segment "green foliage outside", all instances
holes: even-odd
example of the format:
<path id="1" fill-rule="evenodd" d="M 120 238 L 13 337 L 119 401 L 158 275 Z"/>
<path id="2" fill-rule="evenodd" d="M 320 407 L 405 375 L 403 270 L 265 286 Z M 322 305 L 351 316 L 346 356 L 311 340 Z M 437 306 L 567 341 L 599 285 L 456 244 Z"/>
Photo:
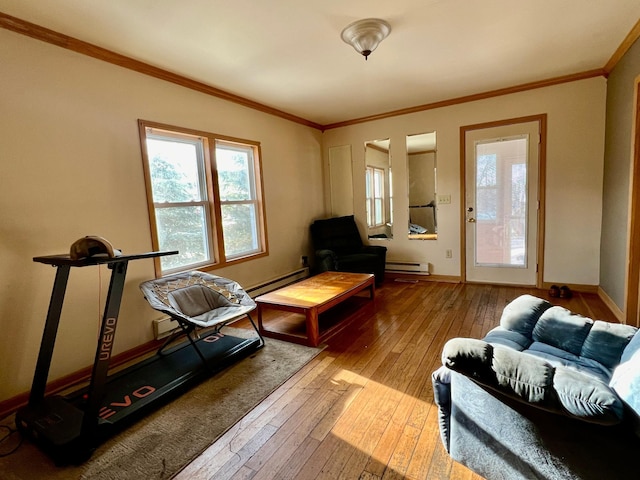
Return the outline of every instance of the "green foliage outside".
<path id="1" fill-rule="evenodd" d="M 208 214 L 205 201 L 206 195 L 200 191 L 197 163 L 197 154 L 195 145 L 152 139 L 148 139 L 153 196 L 156 207 L 156 220 L 160 250 L 178 250 L 180 254 L 161 258 L 162 268 L 166 270 L 208 261 L 209 251 L 205 218 Z M 253 190 L 249 173 L 249 159 L 246 151 L 218 149 L 217 153 L 219 186 L 222 204 L 222 225 L 226 256 L 239 255 L 257 250 L 257 237 L 255 207 L 251 200 Z M 199 205 L 179 206 L 170 204 L 199 201 Z M 229 205 L 223 202 L 234 202 Z"/>

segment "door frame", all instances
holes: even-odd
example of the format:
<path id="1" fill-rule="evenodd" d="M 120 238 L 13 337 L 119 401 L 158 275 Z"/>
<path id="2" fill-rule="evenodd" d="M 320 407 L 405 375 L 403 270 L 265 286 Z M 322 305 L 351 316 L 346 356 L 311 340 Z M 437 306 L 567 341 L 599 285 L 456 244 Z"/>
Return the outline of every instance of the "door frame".
<path id="1" fill-rule="evenodd" d="M 547 119 L 547 113 L 529 116 L 513 118 L 477 124 L 462 126 L 460 128 L 460 216 L 460 256 L 461 260 L 460 269 L 460 278 L 463 283 L 467 283 L 466 268 L 467 257 L 466 252 L 466 203 L 465 199 L 466 189 L 466 134 L 470 131 L 524 123 L 538 122 L 540 139 L 539 148 L 538 177 L 538 198 L 539 204 L 537 220 L 537 245 L 535 246 L 537 255 L 536 288 L 543 288 L 544 268 L 545 211 L 546 173 Z"/>
<path id="2" fill-rule="evenodd" d="M 640 325 L 640 307 L 639 303 L 640 275 L 640 222 L 636 218 L 640 213 L 640 84 L 640 77 L 636 77 L 634 84 L 634 105 L 632 131 L 632 156 L 630 176 L 629 211 L 627 250 L 626 281 L 625 294 L 624 317 L 625 323 L 636 326 Z"/>

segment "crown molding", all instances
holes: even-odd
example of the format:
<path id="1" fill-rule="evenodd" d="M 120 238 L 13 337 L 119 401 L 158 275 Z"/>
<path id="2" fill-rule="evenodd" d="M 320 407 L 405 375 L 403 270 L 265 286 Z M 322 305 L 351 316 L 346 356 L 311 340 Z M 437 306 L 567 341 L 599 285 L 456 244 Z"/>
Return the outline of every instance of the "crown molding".
<path id="1" fill-rule="evenodd" d="M 314 128 L 322 130 L 322 125 L 228 92 L 209 85 L 128 57 L 98 46 L 0 12 L 0 27 L 51 44 L 153 77 L 187 88 L 250 108 L 259 111 Z"/>
<path id="2" fill-rule="evenodd" d="M 607 76 L 614 69 L 617 64 L 629 49 L 635 42 L 640 36 L 640 19 L 639 19 L 609 60 L 603 69 L 605 70 Z"/>
<path id="3" fill-rule="evenodd" d="M 601 76 L 606 76 L 604 68 L 587 71 L 519 85 L 445 100 L 368 116 L 327 125 L 323 126 L 323 130 L 327 130 L 362 123 L 403 115 L 465 103 L 536 89 Z"/>
<path id="4" fill-rule="evenodd" d="M 526 91 L 601 76 L 607 77 L 627 51 L 640 36 L 640 19 L 635 25 L 603 68 L 586 71 L 523 84 L 464 96 L 343 121 L 324 125 L 306 119 L 186 77 L 75 38 L 0 12 L 0 27 L 54 45 L 162 80 L 281 118 L 322 131 L 404 115 Z"/>

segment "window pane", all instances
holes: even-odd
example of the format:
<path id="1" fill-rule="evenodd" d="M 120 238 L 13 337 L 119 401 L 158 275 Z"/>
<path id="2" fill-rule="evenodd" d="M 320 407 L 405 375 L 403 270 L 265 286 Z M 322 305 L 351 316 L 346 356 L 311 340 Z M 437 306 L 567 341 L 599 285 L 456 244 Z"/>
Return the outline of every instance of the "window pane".
<path id="1" fill-rule="evenodd" d="M 179 141 L 165 140 L 154 138 L 147 138 L 147 147 L 152 185 L 153 199 L 155 203 L 170 202 L 185 202 L 202 200 L 199 178 L 199 165 L 201 154 L 199 142 L 195 143 L 187 143 Z"/>
<path id="2" fill-rule="evenodd" d="M 225 248 L 225 252 L 227 257 L 237 256 L 257 251 L 259 248 L 258 242 L 257 225 L 255 207 L 253 204 L 235 204 L 231 205 L 221 205 L 222 213 L 223 233 Z"/>
<path id="3" fill-rule="evenodd" d="M 166 270 L 203 262 L 210 260 L 205 220 L 206 209 L 202 206 L 156 208 L 156 219 L 158 235 L 158 239 L 160 250 L 178 250 L 180 254 L 161 257 L 162 270 Z"/>
<path id="4" fill-rule="evenodd" d="M 240 201 L 253 199 L 253 194 L 251 170 L 253 166 L 251 150 L 242 149 L 224 148 L 218 146 L 216 149 L 216 159 L 220 189 L 220 197 L 221 201 Z"/>
<path id="5" fill-rule="evenodd" d="M 383 206 L 382 204 L 383 200 L 380 198 L 376 198 L 375 201 L 375 224 L 380 226 L 383 222 L 382 214 L 383 210 Z"/>
<path id="6" fill-rule="evenodd" d="M 377 197 L 381 197 L 383 194 L 383 175 L 382 171 L 378 170 L 374 170 L 374 196 Z"/>

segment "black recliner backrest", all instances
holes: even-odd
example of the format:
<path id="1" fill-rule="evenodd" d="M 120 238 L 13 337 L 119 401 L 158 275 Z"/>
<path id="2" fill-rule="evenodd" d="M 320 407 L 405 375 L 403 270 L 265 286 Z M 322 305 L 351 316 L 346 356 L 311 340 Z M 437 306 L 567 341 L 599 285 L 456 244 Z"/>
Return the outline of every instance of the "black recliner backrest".
<path id="1" fill-rule="evenodd" d="M 311 226 L 311 234 L 315 249 L 318 250 L 325 249 L 332 250 L 338 254 L 344 254 L 356 252 L 363 248 L 363 244 L 353 215 L 337 217 L 315 221 Z"/>

